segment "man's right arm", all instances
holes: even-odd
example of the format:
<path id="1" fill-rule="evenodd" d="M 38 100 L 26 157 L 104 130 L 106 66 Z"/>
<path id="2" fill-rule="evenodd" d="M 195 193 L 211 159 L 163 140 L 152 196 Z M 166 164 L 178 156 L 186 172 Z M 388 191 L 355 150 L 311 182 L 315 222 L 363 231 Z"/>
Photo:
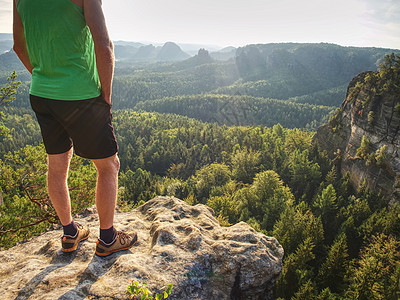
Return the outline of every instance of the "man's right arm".
<path id="1" fill-rule="evenodd" d="M 111 105 L 112 84 L 114 68 L 114 54 L 113 45 L 109 37 L 109 36 L 102 8 L 102 4 L 101 0 L 84 0 L 83 3 L 84 13 L 86 22 L 91 32 L 93 38 L 95 49 L 97 68 L 102 89 L 102 93 L 106 101 Z"/>
<path id="2" fill-rule="evenodd" d="M 13 49 L 21 61 L 30 73 L 32 73 L 33 67 L 30 61 L 30 60 L 27 48 L 23 24 L 16 7 L 16 0 L 13 0 L 13 36 L 14 42 Z"/>

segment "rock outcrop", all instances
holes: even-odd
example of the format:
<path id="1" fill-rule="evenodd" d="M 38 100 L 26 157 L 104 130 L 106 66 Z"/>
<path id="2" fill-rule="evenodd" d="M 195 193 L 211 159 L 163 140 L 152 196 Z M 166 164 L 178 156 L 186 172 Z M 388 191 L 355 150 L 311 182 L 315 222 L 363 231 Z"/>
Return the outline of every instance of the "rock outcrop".
<path id="1" fill-rule="evenodd" d="M 379 78 L 376 72 L 364 72 L 355 77 L 349 84 L 346 97 L 340 109 L 330 122 L 318 129 L 315 139 L 323 149 L 327 150 L 330 158 L 335 160 L 342 174 L 349 172 L 351 182 L 357 190 L 365 181 L 370 189 L 385 196 L 390 202 L 400 202 L 400 94 L 385 91 L 385 81 L 379 83 L 370 78 Z"/>
<path id="2" fill-rule="evenodd" d="M 75 218 L 78 222 L 89 225 L 91 232 L 89 240 L 82 243 L 74 254 L 63 254 L 60 249 L 61 229 L 52 229 L 32 239 L 0 252 L 0 284 L 2 288 L 1 299 L 129 299 L 125 292 L 132 279 L 144 283 L 153 292 L 170 283 L 174 285 L 169 299 L 202 299 L 206 300 L 221 299 L 271 299 L 273 286 L 282 269 L 283 250 L 275 238 L 269 237 L 257 232 L 245 223 L 241 222 L 230 227 L 221 227 L 213 215 L 213 210 L 204 205 L 189 206 L 186 202 L 173 197 L 158 197 L 127 213 L 118 212 L 115 217 L 116 227 L 121 230 L 137 230 L 139 239 L 133 248 L 112 255 L 106 258 L 99 258 L 94 253 L 98 230 L 98 218 L 94 206 Z"/>

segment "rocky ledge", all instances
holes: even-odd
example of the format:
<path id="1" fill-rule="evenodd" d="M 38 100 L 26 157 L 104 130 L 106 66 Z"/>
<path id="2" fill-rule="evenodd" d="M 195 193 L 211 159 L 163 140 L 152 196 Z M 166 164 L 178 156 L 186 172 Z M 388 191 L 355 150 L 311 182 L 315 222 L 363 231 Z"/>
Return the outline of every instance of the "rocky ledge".
<path id="1" fill-rule="evenodd" d="M 212 209 L 204 205 L 189 206 L 186 202 L 173 197 L 158 197 L 129 212 L 116 212 L 115 223 L 117 229 L 127 231 L 134 230 L 138 232 L 138 241 L 133 248 L 112 255 L 106 258 L 99 258 L 94 253 L 98 230 L 98 218 L 94 206 L 76 217 L 76 221 L 89 226 L 92 231 L 88 241 L 83 242 L 74 254 L 63 254 L 60 248 L 61 244 L 60 239 L 62 233 L 60 229 L 53 229 L 7 250 L 0 251 L 0 284 L 2 288 L 1 299 L 129 299 L 126 290 L 132 279 L 146 284 L 150 291 L 156 292 L 165 285 L 173 284 L 172 293 L 168 299 L 202 299 L 206 300 L 219 299 L 272 299 L 272 290 L 275 282 L 281 272 L 282 266 L 283 249 L 276 239 L 257 232 L 244 222 L 228 227 L 221 227 L 214 217 Z"/>
<path id="2" fill-rule="evenodd" d="M 330 122 L 318 129 L 315 139 L 323 149 L 327 150 L 328 154 L 336 163 L 342 174 L 349 173 L 351 182 L 356 189 L 360 188 L 365 181 L 371 190 L 384 196 L 392 203 L 400 202 L 400 95 L 396 92 L 384 92 L 386 82 L 378 84 L 366 78 L 376 76 L 377 72 L 364 72 L 355 77 L 349 84 L 346 97 L 340 109 Z"/>

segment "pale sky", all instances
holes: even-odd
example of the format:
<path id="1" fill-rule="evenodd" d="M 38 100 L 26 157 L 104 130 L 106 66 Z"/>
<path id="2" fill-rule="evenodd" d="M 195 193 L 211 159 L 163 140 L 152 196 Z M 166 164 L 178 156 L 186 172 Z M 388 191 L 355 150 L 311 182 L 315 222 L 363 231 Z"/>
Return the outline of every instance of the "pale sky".
<path id="1" fill-rule="evenodd" d="M 161 43 L 169 41 L 180 43 L 211 44 L 222 46 L 241 46 L 254 43 L 289 42 L 327 42 L 347 46 L 357 46 L 380 47 L 400 49 L 400 0 L 213 0 L 103 0 L 103 6 L 110 35 L 113 40 L 119 40 Z M 12 0 L 0 0 L 0 32 L 11 32 L 12 14 Z"/>

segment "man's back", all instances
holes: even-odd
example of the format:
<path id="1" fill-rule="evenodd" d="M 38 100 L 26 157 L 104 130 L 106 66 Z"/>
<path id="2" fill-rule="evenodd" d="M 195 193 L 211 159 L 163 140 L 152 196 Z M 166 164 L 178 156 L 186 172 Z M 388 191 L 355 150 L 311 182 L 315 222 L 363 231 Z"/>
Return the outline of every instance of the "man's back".
<path id="1" fill-rule="evenodd" d="M 96 60 L 92 36 L 86 23 L 82 7 L 68 0 L 18 0 L 17 5 L 18 12 L 24 25 L 28 51 L 31 63 L 33 67 L 32 76 L 31 95 L 60 100 L 78 100 L 92 98 L 99 96 L 101 87 L 96 67 Z"/>

